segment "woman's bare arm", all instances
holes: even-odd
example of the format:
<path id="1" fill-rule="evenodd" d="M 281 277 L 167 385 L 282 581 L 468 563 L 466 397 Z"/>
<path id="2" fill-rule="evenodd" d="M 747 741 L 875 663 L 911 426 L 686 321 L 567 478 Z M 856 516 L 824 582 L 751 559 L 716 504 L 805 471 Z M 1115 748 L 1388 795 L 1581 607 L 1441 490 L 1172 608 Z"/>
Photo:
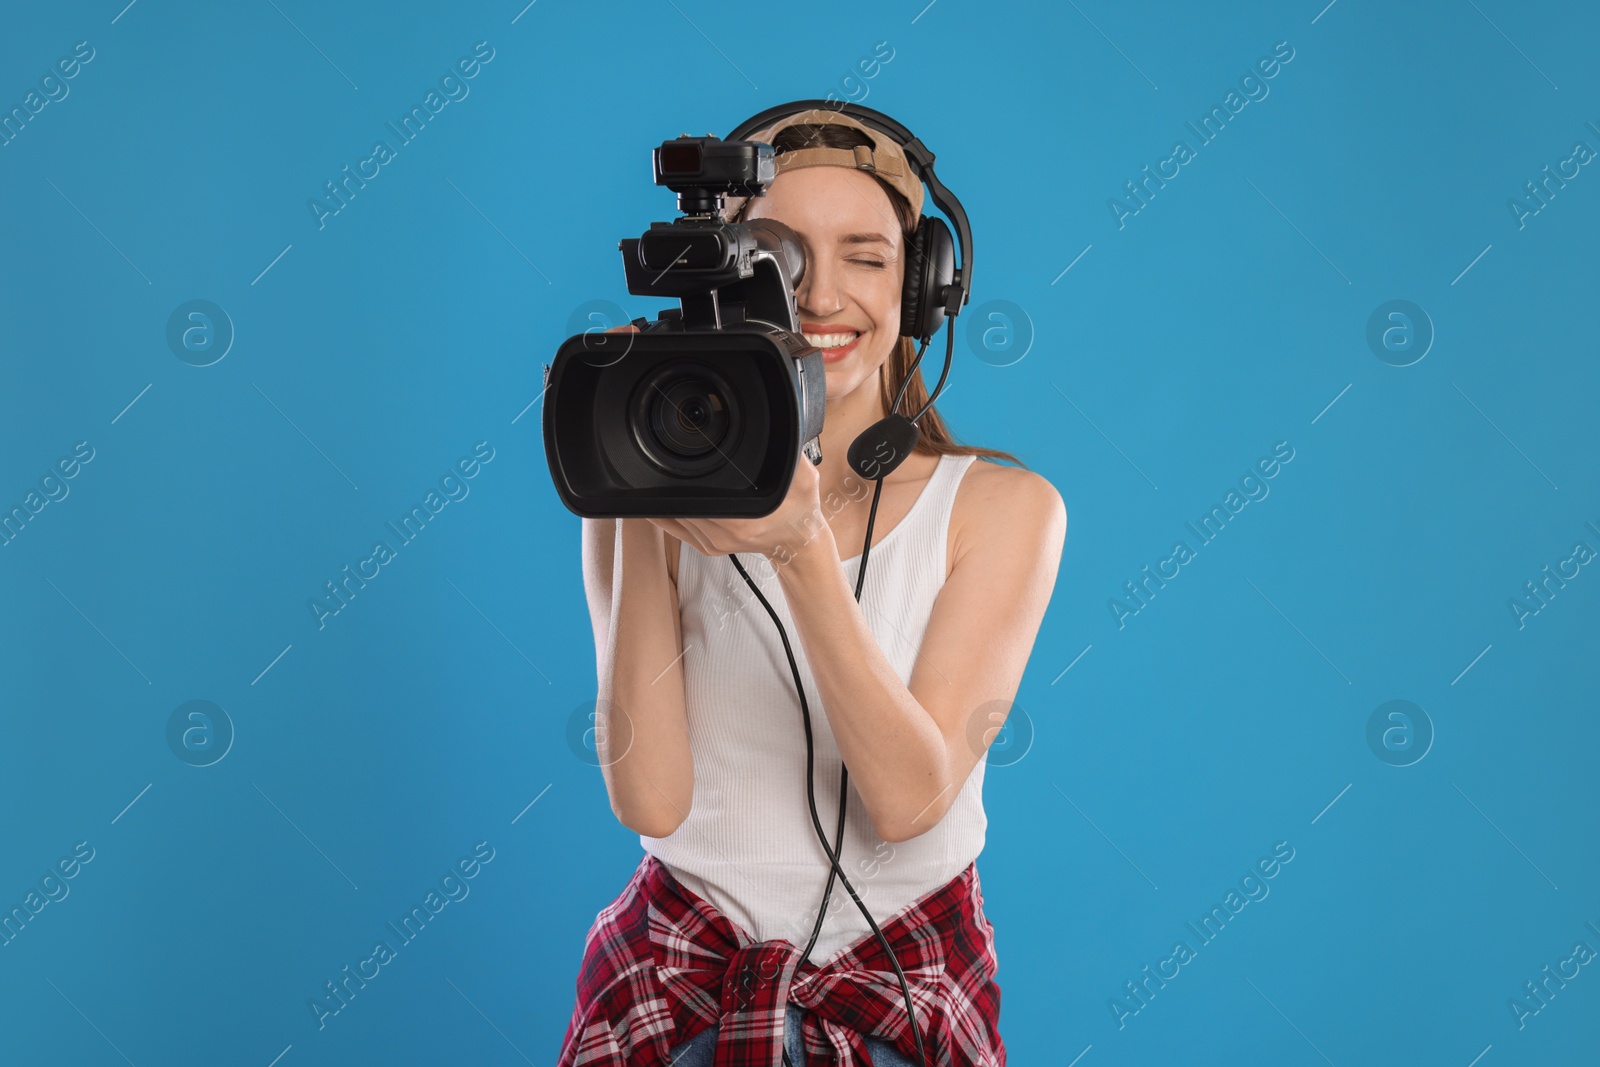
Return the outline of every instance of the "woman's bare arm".
<path id="1" fill-rule="evenodd" d="M 583 573 L 595 642 L 597 671 L 596 748 L 614 814 L 627 827 L 645 836 L 662 837 L 672 833 L 687 815 L 692 801 L 693 765 L 689 742 L 682 670 L 682 647 L 676 586 L 667 564 L 667 544 L 677 542 L 645 519 L 583 519 Z"/>
<path id="2" fill-rule="evenodd" d="M 876 833 L 886 842 L 902 842 L 927 832 L 945 816 L 1011 710 L 1055 584 L 1067 529 L 1067 513 L 1058 491 L 1036 472 L 996 465 L 962 481 L 955 514 L 968 516 L 952 535 L 957 539 L 954 568 L 935 599 L 908 684 L 903 682 L 878 641 L 839 564 L 837 543 L 826 525 L 777 572 L 837 746 Z"/>

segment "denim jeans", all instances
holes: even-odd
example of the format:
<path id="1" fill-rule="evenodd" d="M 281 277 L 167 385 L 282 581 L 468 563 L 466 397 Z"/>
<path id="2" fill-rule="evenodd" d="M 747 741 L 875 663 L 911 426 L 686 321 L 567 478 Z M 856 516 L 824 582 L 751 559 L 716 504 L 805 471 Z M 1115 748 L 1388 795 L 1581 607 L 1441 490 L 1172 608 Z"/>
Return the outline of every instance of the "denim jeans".
<path id="1" fill-rule="evenodd" d="M 715 1024 L 686 1041 L 670 1049 L 669 1057 L 670 1067 L 711 1067 L 719 1027 Z M 893 1044 L 871 1036 L 865 1038 L 869 1053 L 869 1061 L 872 1067 L 918 1067 L 914 1060 L 906 1058 Z M 800 1030 L 803 1009 L 791 1004 L 787 1008 L 785 1042 L 790 1062 L 795 1067 L 805 1067 Z"/>

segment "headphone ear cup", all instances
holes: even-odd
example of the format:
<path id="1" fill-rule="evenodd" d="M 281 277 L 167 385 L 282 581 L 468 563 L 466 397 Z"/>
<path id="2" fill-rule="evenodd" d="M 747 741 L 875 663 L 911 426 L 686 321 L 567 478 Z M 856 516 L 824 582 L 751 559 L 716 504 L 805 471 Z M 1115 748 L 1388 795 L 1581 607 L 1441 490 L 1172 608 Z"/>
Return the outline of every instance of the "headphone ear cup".
<path id="1" fill-rule="evenodd" d="M 949 229 L 942 219 L 923 216 L 906 246 L 907 251 L 902 299 L 901 334 L 921 342 L 929 339 L 945 321 L 946 315 L 941 295 L 952 282 L 954 274 L 954 243 Z"/>

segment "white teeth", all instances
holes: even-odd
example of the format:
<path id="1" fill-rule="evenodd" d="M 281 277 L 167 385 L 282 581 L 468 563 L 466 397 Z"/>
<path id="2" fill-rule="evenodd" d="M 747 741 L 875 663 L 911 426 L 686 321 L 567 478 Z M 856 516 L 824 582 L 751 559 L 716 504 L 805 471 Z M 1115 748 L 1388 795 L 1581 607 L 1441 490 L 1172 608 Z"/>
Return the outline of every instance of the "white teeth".
<path id="1" fill-rule="evenodd" d="M 808 333 L 803 335 L 808 344 L 814 347 L 824 349 L 836 347 L 852 342 L 858 337 L 859 333 L 844 333 L 814 334 Z"/>

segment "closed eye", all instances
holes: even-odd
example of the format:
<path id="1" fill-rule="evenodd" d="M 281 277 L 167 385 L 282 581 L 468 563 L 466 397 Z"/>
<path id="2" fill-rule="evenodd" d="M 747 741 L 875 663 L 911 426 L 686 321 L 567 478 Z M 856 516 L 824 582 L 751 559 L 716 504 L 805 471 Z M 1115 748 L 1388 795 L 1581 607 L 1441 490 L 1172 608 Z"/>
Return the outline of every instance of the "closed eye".
<path id="1" fill-rule="evenodd" d="M 885 263 L 880 261 L 857 259 L 853 259 L 848 262 L 850 262 L 879 269 L 886 267 Z"/>

